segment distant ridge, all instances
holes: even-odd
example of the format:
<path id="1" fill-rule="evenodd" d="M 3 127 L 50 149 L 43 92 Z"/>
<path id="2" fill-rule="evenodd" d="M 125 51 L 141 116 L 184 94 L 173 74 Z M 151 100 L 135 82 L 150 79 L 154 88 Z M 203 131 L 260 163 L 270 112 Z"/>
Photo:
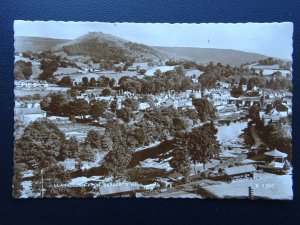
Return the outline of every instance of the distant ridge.
<path id="1" fill-rule="evenodd" d="M 153 46 L 151 47 L 165 54 L 170 58 L 173 58 L 179 60 L 190 60 L 198 62 L 196 63 L 206 64 L 212 61 L 216 63 L 228 64 L 232 66 L 237 66 L 246 63 L 255 62 L 261 59 L 267 58 L 267 56 L 261 54 L 245 52 L 236 50 L 228 49 L 205 48 L 183 47 L 163 47 Z"/>
<path id="2" fill-rule="evenodd" d="M 31 51 L 35 53 L 36 52 L 47 50 L 49 50 L 56 46 L 56 45 L 69 42 L 71 40 L 62 39 L 58 39 L 42 37 L 30 37 L 20 36 L 14 36 L 15 42 L 14 41 L 15 52 L 18 52 Z"/>
<path id="3" fill-rule="evenodd" d="M 142 44 L 134 43 L 119 37 L 113 36 L 113 35 L 100 32 L 91 32 L 73 40 L 59 39 L 40 37 L 33 37 L 15 36 L 15 51 L 19 52 L 28 51 L 37 52 L 45 50 L 61 51 L 65 48 L 69 49 L 72 54 L 85 55 L 89 55 L 90 52 L 86 50 L 87 48 L 88 40 L 97 40 L 98 43 L 107 43 L 107 50 L 118 51 L 122 51 L 125 55 L 136 58 L 138 61 L 159 60 L 165 60 L 169 59 L 178 60 L 191 60 L 201 64 L 206 64 L 210 62 L 226 64 L 233 66 L 238 66 L 245 63 L 257 62 L 258 60 L 265 59 L 269 56 L 261 55 L 263 54 L 251 53 L 237 50 L 227 49 L 206 48 L 184 47 L 169 47 L 149 46 Z"/>

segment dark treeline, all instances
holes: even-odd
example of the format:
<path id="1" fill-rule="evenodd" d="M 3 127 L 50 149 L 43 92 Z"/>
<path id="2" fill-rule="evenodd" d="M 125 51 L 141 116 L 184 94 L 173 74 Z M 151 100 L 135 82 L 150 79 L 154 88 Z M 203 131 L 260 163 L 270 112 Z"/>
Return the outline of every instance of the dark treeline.
<path id="1" fill-rule="evenodd" d="M 63 51 L 67 53 L 69 55 L 83 55 L 92 57 L 92 62 L 97 63 L 101 62 L 101 60 L 108 61 L 112 60 L 117 62 L 116 63 L 120 62 L 124 62 L 130 60 L 132 60 L 131 57 L 126 56 L 126 55 L 123 49 L 118 47 L 114 46 L 114 44 L 109 42 L 101 42 L 96 38 L 90 38 L 92 39 L 87 39 L 75 44 L 69 45 L 63 47 Z"/>

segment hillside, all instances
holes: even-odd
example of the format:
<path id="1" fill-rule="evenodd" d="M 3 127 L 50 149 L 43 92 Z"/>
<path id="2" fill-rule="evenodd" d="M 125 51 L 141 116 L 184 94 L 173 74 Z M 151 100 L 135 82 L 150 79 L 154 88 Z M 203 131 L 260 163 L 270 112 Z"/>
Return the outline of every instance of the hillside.
<path id="1" fill-rule="evenodd" d="M 29 37 L 19 36 L 15 36 L 15 40 L 14 45 L 16 53 L 17 52 L 31 51 L 34 53 L 45 50 L 49 50 L 58 45 L 59 44 L 65 43 L 69 41 L 70 40 L 61 39 L 57 39 L 41 37 Z"/>
<path id="2" fill-rule="evenodd" d="M 165 54 L 169 57 L 179 60 L 190 60 L 195 61 L 199 63 L 205 64 L 211 61 L 217 63 L 228 64 L 234 66 L 249 62 L 255 62 L 259 60 L 267 58 L 268 57 L 260 54 L 250 53 L 236 50 L 226 49 L 203 48 L 181 47 L 158 47 L 156 46 L 151 48 L 153 48 L 159 51 L 163 54 Z"/>
<path id="3" fill-rule="evenodd" d="M 217 63 L 228 64 L 232 66 L 237 66 L 241 64 L 255 62 L 267 58 L 267 56 L 259 54 L 227 49 L 202 48 L 182 47 L 167 47 L 149 46 L 142 44 L 129 41 L 122 38 L 100 32 L 91 32 L 73 40 L 57 39 L 38 37 L 23 37 L 19 36 L 15 37 L 15 51 L 20 52 L 29 50 L 35 52 L 51 49 L 56 54 L 72 57 L 81 55 L 90 58 L 95 62 L 100 62 L 101 60 L 126 61 L 134 59 L 137 62 L 154 62 L 154 64 L 158 65 L 160 61 L 169 59 L 180 60 L 191 60 L 203 64 L 209 63 L 211 61 Z"/>
<path id="4" fill-rule="evenodd" d="M 52 49 L 54 51 L 63 51 L 69 55 L 83 55 L 93 57 L 97 62 L 103 59 L 108 60 L 112 60 L 123 61 L 129 58 L 135 58 L 136 61 L 158 61 L 164 58 L 163 54 L 156 50 L 148 46 L 142 44 L 134 43 L 118 37 L 100 32 L 91 32 L 84 35 L 67 43 L 63 43 L 59 44 Z"/>

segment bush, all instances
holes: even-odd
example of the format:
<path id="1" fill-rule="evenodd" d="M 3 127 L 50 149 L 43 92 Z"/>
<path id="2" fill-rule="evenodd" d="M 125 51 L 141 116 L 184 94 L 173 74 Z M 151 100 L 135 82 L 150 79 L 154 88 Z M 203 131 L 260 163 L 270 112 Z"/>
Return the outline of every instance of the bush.
<path id="1" fill-rule="evenodd" d="M 101 94 L 103 96 L 110 96 L 111 94 L 111 89 L 107 89 L 107 88 L 103 90 Z"/>

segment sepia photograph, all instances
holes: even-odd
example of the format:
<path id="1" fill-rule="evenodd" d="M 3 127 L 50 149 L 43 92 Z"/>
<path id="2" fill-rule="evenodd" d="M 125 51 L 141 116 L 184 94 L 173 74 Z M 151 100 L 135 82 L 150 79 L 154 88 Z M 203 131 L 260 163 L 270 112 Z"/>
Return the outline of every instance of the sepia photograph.
<path id="1" fill-rule="evenodd" d="M 120 197 L 155 198 L 236 199 L 293 200 L 292 161 L 292 85 L 293 22 L 271 23 L 205 23 L 201 24 L 73 22 L 53 21 L 32 21 L 14 20 L 14 93 L 15 97 L 14 116 L 14 158 L 13 197 L 22 199 L 33 198 L 116 198 Z"/>

